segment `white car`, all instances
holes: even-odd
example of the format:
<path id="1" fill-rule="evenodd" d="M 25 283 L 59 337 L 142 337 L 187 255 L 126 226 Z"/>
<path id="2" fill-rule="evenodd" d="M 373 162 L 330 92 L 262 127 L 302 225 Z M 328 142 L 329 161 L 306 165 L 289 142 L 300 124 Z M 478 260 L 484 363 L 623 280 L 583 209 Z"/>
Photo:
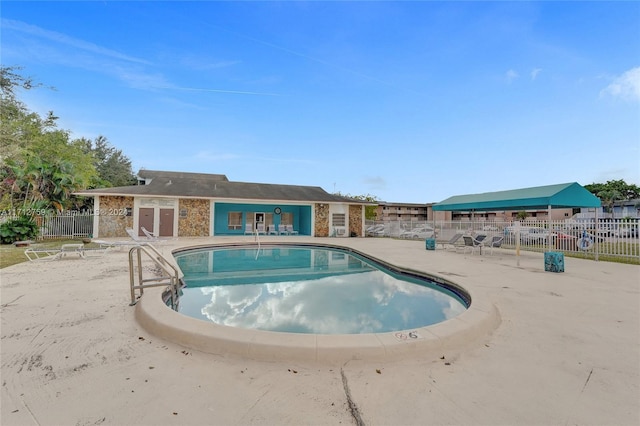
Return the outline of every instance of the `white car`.
<path id="1" fill-rule="evenodd" d="M 385 228 L 384 224 L 380 224 L 378 225 L 374 225 L 366 229 L 366 235 L 369 236 L 384 236 L 385 234 Z"/>
<path id="2" fill-rule="evenodd" d="M 531 227 L 527 228 L 521 228 L 521 241 L 526 243 L 535 244 L 539 244 L 543 243 L 547 241 L 549 236 L 549 232 L 546 228 L 536 227 Z M 552 242 L 556 235 L 552 233 Z"/>
<path id="3" fill-rule="evenodd" d="M 413 229 L 404 231 L 400 233 L 400 237 L 403 238 L 420 239 L 435 238 L 437 234 L 435 230 L 431 227 L 427 226 L 419 226 Z"/>

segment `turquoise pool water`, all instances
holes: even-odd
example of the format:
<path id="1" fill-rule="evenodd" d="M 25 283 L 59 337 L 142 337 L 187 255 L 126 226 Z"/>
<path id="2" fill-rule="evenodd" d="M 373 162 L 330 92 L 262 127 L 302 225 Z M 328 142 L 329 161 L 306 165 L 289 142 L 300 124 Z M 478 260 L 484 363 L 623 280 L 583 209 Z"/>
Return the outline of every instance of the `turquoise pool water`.
<path id="1" fill-rule="evenodd" d="M 352 334 L 388 332 L 413 329 L 442 322 L 467 310 L 467 304 L 458 294 L 429 280 L 394 272 L 373 261 L 353 252 L 326 247 L 264 246 L 260 249 L 243 247 L 233 248 L 214 248 L 191 250 L 176 254 L 176 260 L 185 275 L 186 287 L 182 290 L 178 310 L 182 314 L 218 324 L 242 328 L 297 333 L 330 334 Z"/>

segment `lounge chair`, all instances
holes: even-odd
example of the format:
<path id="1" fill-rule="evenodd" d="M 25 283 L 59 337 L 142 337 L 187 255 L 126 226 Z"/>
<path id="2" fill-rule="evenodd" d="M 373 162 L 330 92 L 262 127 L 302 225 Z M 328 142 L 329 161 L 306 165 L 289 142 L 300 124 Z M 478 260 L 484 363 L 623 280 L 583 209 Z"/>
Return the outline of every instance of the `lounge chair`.
<path id="1" fill-rule="evenodd" d="M 144 227 L 141 227 L 141 230 L 146 237 L 150 240 L 158 240 L 158 236 L 157 236 L 153 233 L 149 231 Z"/>
<path id="2" fill-rule="evenodd" d="M 150 238 L 146 236 L 144 237 L 138 236 L 132 228 L 126 228 L 127 235 L 128 234 L 131 238 L 131 239 L 138 243 L 158 242 L 157 238 L 154 237 Z"/>
<path id="3" fill-rule="evenodd" d="M 480 252 L 482 254 L 481 250 L 483 246 L 482 241 L 487 237 L 484 235 L 479 235 L 476 237 L 469 235 L 463 235 L 462 237 L 464 241 L 464 247 L 463 252 L 466 252 L 467 248 L 473 254 L 477 248 Z"/>
<path id="4" fill-rule="evenodd" d="M 245 226 L 245 230 L 244 233 L 245 235 L 249 235 L 253 234 L 253 227 L 251 223 L 247 223 Z"/>
<path id="5" fill-rule="evenodd" d="M 490 249 L 490 253 L 493 254 L 493 248 L 500 248 L 504 239 L 504 235 L 495 235 L 490 239 L 486 240 L 483 242 L 483 246 L 488 248 Z"/>
<path id="6" fill-rule="evenodd" d="M 278 235 L 278 233 L 275 225 L 272 224 L 267 226 L 267 234 L 270 235 Z"/>
<path id="7" fill-rule="evenodd" d="M 265 226 L 264 223 L 259 222 L 256 226 L 256 233 L 259 234 L 266 234 L 265 230 Z"/>
<path id="8" fill-rule="evenodd" d="M 54 260 L 63 258 L 69 255 L 75 255 L 79 258 L 85 258 L 88 253 L 94 253 L 103 254 L 105 250 L 104 248 L 94 248 L 88 249 L 84 247 L 84 244 L 71 243 L 69 244 L 64 244 L 59 248 L 29 248 L 24 251 L 25 255 L 30 261 L 41 260 Z"/>
<path id="9" fill-rule="evenodd" d="M 278 227 L 278 231 L 279 235 L 288 235 L 288 232 L 286 228 L 286 225 L 282 224 L 279 224 Z"/>
<path id="10" fill-rule="evenodd" d="M 149 231 L 144 227 L 141 227 L 141 230 L 145 235 L 149 241 L 160 243 L 166 242 L 168 240 L 172 238 L 168 237 L 160 237 Z"/>
<path id="11" fill-rule="evenodd" d="M 445 250 L 451 249 L 456 250 L 460 248 L 464 248 L 464 245 L 458 244 L 457 243 L 462 237 L 465 234 L 461 233 L 457 233 L 448 241 L 444 242 L 440 242 L 440 243 Z"/>
<path id="12" fill-rule="evenodd" d="M 298 231 L 294 230 L 293 225 L 290 224 L 286 225 L 287 234 L 292 235 L 298 235 Z"/>

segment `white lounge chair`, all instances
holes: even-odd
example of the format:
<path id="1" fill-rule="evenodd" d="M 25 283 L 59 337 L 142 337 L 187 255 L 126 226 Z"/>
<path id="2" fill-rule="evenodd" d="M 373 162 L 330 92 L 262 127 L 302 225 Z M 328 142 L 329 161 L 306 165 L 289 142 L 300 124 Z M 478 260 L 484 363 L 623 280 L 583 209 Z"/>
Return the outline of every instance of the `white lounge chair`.
<path id="1" fill-rule="evenodd" d="M 41 260 L 54 260 L 63 258 L 69 255 L 75 255 L 79 258 L 85 258 L 87 254 L 102 254 L 106 251 L 105 248 L 85 248 L 84 244 L 80 243 L 70 243 L 68 244 L 64 244 L 59 248 L 29 248 L 24 251 L 25 255 L 30 261 Z"/>
<path id="2" fill-rule="evenodd" d="M 275 225 L 272 224 L 267 226 L 267 234 L 270 235 L 278 235 L 278 233 Z"/>
<path id="3" fill-rule="evenodd" d="M 278 227 L 278 231 L 279 235 L 288 235 L 288 232 L 286 228 L 286 225 L 282 224 L 279 224 Z"/>
<path id="4" fill-rule="evenodd" d="M 286 225 L 287 234 L 292 235 L 298 235 L 298 231 L 294 230 L 293 225 L 290 224 Z"/>
<path id="5" fill-rule="evenodd" d="M 256 233 L 259 234 L 263 234 L 263 236 L 266 232 L 265 231 L 265 227 L 264 223 L 259 222 L 256 226 Z"/>
<path id="6" fill-rule="evenodd" d="M 246 235 L 250 235 L 253 234 L 253 227 L 251 223 L 246 223 L 245 228 L 244 234 Z"/>

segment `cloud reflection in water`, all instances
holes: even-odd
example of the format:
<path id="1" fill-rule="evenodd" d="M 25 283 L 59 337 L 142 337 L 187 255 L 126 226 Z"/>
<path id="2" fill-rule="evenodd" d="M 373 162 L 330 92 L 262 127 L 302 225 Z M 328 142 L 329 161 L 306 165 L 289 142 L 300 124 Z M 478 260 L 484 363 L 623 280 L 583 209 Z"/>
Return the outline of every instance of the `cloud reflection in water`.
<path id="1" fill-rule="evenodd" d="M 368 266 L 362 270 L 333 276 L 324 276 L 315 279 L 295 280 L 290 279 L 280 282 L 269 282 L 258 284 L 241 284 L 204 287 L 186 288 L 180 302 L 180 311 L 185 314 L 224 325 L 251 329 L 322 334 L 350 334 L 384 332 L 411 329 L 440 322 L 458 315 L 466 309 L 463 303 L 448 294 L 423 285 L 399 279 L 380 270 L 373 270 Z"/>

